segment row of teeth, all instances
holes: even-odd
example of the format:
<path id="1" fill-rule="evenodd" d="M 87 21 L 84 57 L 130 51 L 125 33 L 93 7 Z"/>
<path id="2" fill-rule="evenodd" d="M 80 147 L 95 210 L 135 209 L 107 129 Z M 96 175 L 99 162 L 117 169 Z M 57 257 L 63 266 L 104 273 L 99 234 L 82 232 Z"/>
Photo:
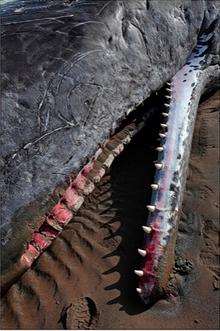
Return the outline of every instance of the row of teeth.
<path id="1" fill-rule="evenodd" d="M 155 229 L 154 229 L 150 226 L 143 226 L 142 228 L 146 234 L 151 234 L 152 230 L 157 231 L 159 230 Z M 171 88 L 171 84 L 167 83 L 168 88 L 167 86 L 166 91 L 170 94 L 165 96 L 167 97 L 166 98 L 169 102 L 172 97 L 171 96 L 172 89 Z M 134 272 L 137 276 L 141 277 L 145 275 L 146 273 L 145 271 L 141 270 L 134 270 Z M 160 170 L 164 168 L 164 164 L 161 162 L 154 163 L 157 170 Z M 147 249 L 143 250 L 144 249 L 138 249 L 138 253 L 143 257 L 146 257 L 147 253 Z M 153 212 L 157 209 L 155 205 L 147 205 L 147 209 L 151 212 Z M 158 190 L 159 188 L 159 184 L 155 183 L 150 185 L 153 190 Z M 163 139 L 167 137 L 167 133 L 163 132 L 164 133 L 159 133 L 159 137 Z M 160 146 L 155 149 L 159 152 L 161 152 L 165 149 L 161 146 Z M 163 124 L 160 124 L 163 129 L 166 130 L 167 128 L 167 124 L 161 123 Z M 169 116 L 168 112 L 162 112 L 162 115 L 167 118 Z M 164 105 L 168 110 L 169 112 L 170 107 L 169 103 L 165 103 Z M 140 288 L 136 288 L 137 293 L 141 294 L 142 293 L 142 289 Z M 204 37 L 199 38 L 204 42 Z"/>
<path id="2" fill-rule="evenodd" d="M 152 232 L 153 228 L 150 226 L 142 226 L 143 231 L 148 235 Z M 157 162 L 154 164 L 157 170 L 161 170 L 164 168 L 164 164 L 161 162 Z M 147 250 L 139 249 L 138 248 L 138 252 L 142 257 L 146 257 L 147 253 Z M 145 272 L 142 270 L 134 270 L 135 274 L 140 277 L 144 276 Z M 147 205 L 147 210 L 148 208 L 149 212 L 153 212 L 157 209 L 155 205 Z M 154 182 L 151 186 L 152 190 L 158 190 L 159 188 L 159 184 Z M 166 91 L 170 93 L 171 94 L 172 90 L 171 89 L 171 85 L 168 81 Z M 167 137 L 167 133 L 163 132 L 164 133 L 159 133 L 159 137 L 163 139 Z M 161 146 L 160 146 L 155 149 L 159 152 L 161 152 L 165 149 Z M 162 117 L 163 115 L 166 119 L 169 115 L 169 112 L 162 112 Z M 167 129 L 167 124 L 161 123 L 160 125 L 163 129 Z M 137 293 L 141 294 L 142 293 L 142 289 L 140 288 L 136 288 Z M 164 106 L 169 109 L 170 108 L 170 104 L 165 102 Z M 170 95 L 166 95 L 165 97 L 170 100 L 171 99 L 171 95 Z"/>

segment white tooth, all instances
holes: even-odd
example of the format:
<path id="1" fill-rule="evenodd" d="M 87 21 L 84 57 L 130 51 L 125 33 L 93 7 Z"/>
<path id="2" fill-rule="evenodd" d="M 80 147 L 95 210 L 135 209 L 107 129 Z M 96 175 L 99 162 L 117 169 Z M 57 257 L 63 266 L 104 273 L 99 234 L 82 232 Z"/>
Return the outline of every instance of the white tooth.
<path id="1" fill-rule="evenodd" d="M 163 168 L 163 164 L 161 163 L 155 163 L 155 167 L 159 170 Z"/>
<path id="2" fill-rule="evenodd" d="M 157 190 L 159 186 L 158 184 L 151 184 L 151 187 L 153 190 Z"/>
<path id="3" fill-rule="evenodd" d="M 167 125 L 162 123 L 160 125 L 162 126 L 160 127 L 167 128 Z"/>
<path id="4" fill-rule="evenodd" d="M 160 152 L 163 151 L 163 147 L 157 147 L 156 150 Z"/>
<path id="5" fill-rule="evenodd" d="M 136 288 L 137 293 L 141 294 L 142 292 L 143 291 L 139 288 Z"/>
<path id="6" fill-rule="evenodd" d="M 160 133 L 159 134 L 159 135 L 161 138 L 165 138 L 166 136 L 166 134 Z"/>
<path id="7" fill-rule="evenodd" d="M 170 86 L 172 84 L 170 82 L 166 82 L 166 84 Z"/>
<path id="8" fill-rule="evenodd" d="M 143 229 L 145 233 L 149 234 L 150 232 L 151 234 L 152 228 L 148 226 L 147 226 L 142 226 Z"/>
<path id="9" fill-rule="evenodd" d="M 141 249 L 138 249 L 138 253 L 142 256 L 145 257 L 146 255 L 146 251 Z"/>
<path id="10" fill-rule="evenodd" d="M 140 276 L 140 277 L 144 275 L 144 272 L 141 270 L 134 270 L 134 273 L 139 276 Z"/>
<path id="11" fill-rule="evenodd" d="M 162 112 L 162 115 L 166 117 L 170 116 L 169 115 L 168 113 Z"/>
<path id="12" fill-rule="evenodd" d="M 150 212 L 154 212 L 156 208 L 155 206 L 151 205 L 147 205 L 147 208 Z"/>
<path id="13" fill-rule="evenodd" d="M 164 96 L 168 99 L 171 99 L 171 96 L 168 95 Z"/>
<path id="14" fill-rule="evenodd" d="M 165 103 L 163 104 L 167 107 L 170 107 L 170 104 Z"/>
<path id="15" fill-rule="evenodd" d="M 172 90 L 170 88 L 166 88 L 166 91 L 171 92 Z"/>

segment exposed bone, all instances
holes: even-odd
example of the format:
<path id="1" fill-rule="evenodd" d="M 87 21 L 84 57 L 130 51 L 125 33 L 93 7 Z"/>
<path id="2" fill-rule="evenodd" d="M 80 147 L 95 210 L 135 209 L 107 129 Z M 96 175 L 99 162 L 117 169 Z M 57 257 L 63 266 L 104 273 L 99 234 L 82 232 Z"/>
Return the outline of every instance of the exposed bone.
<path id="1" fill-rule="evenodd" d="M 116 134 L 106 142 L 102 147 L 97 150 L 89 163 L 85 165 L 76 177 L 70 184 L 60 198 L 60 199 L 50 212 L 49 216 L 46 217 L 45 221 L 40 228 L 34 234 L 29 245 L 31 249 L 25 250 L 20 260 L 22 265 L 21 268 L 25 271 L 27 267 L 29 268 L 33 262 L 39 255 L 52 241 L 59 234 L 72 218 L 72 211 L 76 212 L 80 208 L 84 201 L 84 196 L 92 192 L 94 188 L 94 183 L 98 183 L 105 173 L 106 169 L 110 166 L 114 159 L 116 157 L 123 151 L 124 145 L 128 144 L 134 135 L 142 129 L 144 125 L 144 120 L 139 123 L 132 123 L 128 125 L 121 131 Z M 40 248 L 39 254 L 35 256 L 35 252 L 34 248 L 32 249 L 33 244 L 38 247 L 39 239 L 42 239 L 40 243 L 42 248 Z M 38 232 L 49 226 L 57 233 L 51 236 L 51 233 L 47 231 L 43 233 Z"/>

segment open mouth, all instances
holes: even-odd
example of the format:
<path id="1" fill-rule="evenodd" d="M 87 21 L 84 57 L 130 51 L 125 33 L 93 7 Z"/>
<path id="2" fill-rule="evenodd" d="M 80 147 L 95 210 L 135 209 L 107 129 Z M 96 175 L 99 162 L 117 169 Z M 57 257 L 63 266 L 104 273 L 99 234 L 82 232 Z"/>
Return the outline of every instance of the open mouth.
<path id="1" fill-rule="evenodd" d="M 40 255 L 65 228 L 68 223 L 74 219 L 87 197 L 94 191 L 96 184 L 100 182 L 112 166 L 113 161 L 121 154 L 129 143 L 137 136 L 142 136 L 148 129 L 151 133 L 151 138 L 156 134 L 157 139 L 152 140 L 155 146 L 154 159 L 153 163 L 155 168 L 154 181 L 151 185 L 152 194 L 151 198 L 152 204 L 146 205 L 149 213 L 148 222 L 143 224 L 143 231 L 151 238 L 146 240 L 146 249 L 138 249 L 138 253 L 147 260 L 143 270 L 135 270 L 136 275 L 141 277 L 141 284 L 146 291 L 144 299 L 148 301 L 155 286 L 158 277 L 155 273 L 159 258 L 166 253 L 166 246 L 169 247 L 167 257 L 172 269 L 175 240 L 170 238 L 170 232 L 176 231 L 177 227 L 178 212 L 181 205 L 185 182 L 187 165 L 190 149 L 195 116 L 200 94 L 196 89 L 199 84 L 200 74 L 206 67 L 206 54 L 213 36 L 213 28 L 209 29 L 201 35 L 197 46 L 186 64 L 177 75 L 143 105 L 126 117 L 114 135 L 101 146 L 95 154 L 76 176 L 70 176 L 68 187 L 64 190 L 58 202 L 50 211 L 45 214 L 44 220 L 39 229 L 35 232 L 20 260 L 21 268 L 21 273 L 31 267 L 33 263 Z M 162 272 L 167 279 L 160 290 L 164 290 L 168 281 L 169 271 L 168 262 L 166 261 L 161 263 L 166 266 L 166 271 Z M 199 92 L 206 85 L 206 81 L 199 86 Z M 142 295 L 142 289 L 137 287 L 137 292 Z M 150 283 L 147 291 L 144 283 Z"/>
<path id="2" fill-rule="evenodd" d="M 145 304 L 151 304 L 160 298 L 173 295 L 170 282 L 175 256 L 175 246 L 179 215 L 182 203 L 194 125 L 199 100 L 207 85 L 216 80 L 218 73 L 216 67 L 210 69 L 207 64 L 207 55 L 214 36 L 215 23 L 212 23 L 199 37 L 197 45 L 184 67 L 168 82 L 141 105 L 127 115 L 120 123 L 112 136 L 99 148 L 78 173 L 68 174 L 65 184 L 58 188 L 52 201 L 52 206 L 41 216 L 37 227 L 33 230 L 23 252 L 10 271 L 2 277 L 3 311 L 18 329 L 21 322 L 18 316 L 21 309 L 18 302 L 13 304 L 13 297 L 19 298 L 19 292 L 23 294 L 39 312 L 44 304 L 53 316 L 55 310 L 53 300 L 58 301 L 67 300 L 73 288 L 75 294 L 80 293 L 80 286 L 87 288 L 98 284 L 80 284 L 80 271 L 92 262 L 91 273 L 98 272 L 108 275 L 116 270 L 116 264 L 122 279 L 108 289 L 118 288 L 123 292 L 126 286 L 127 294 L 135 298 L 139 295 Z M 96 324 L 97 312 L 89 298 L 83 303 L 90 312 L 91 318 L 84 327 L 91 327 Z M 120 251 L 121 261 L 114 262 L 115 266 L 106 272 L 99 260 L 107 261 L 116 257 Z M 22 147 L 25 151 L 46 137 L 46 135 Z M 64 310 L 61 320 L 63 327 L 66 323 Z M 29 316 L 24 316 L 22 323 L 29 323 Z M 33 311 L 33 326 L 38 315 Z M 91 260 L 95 249 L 97 260 Z M 17 158 L 17 151 L 11 158 Z M 114 250 L 109 254 L 109 247 Z"/>
<path id="3" fill-rule="evenodd" d="M 64 226 L 58 219 L 48 225 L 45 223 L 40 230 L 40 235 L 35 237 L 31 244 L 37 256 L 30 251 L 25 253 L 25 259 L 30 263 L 24 273 L 19 275 L 19 269 L 17 269 L 15 277 L 2 298 L 2 306 L 6 325 L 15 327 L 19 329 L 31 326 L 35 328 L 40 325 L 54 325 L 52 320 L 45 318 L 43 311 L 47 311 L 47 316 L 53 316 L 65 330 L 70 325 L 76 328 L 95 328 L 98 315 L 96 308 L 91 314 L 89 302 L 90 298 L 76 299 L 84 293 L 90 296 L 90 291 L 99 286 L 100 279 L 107 278 L 105 290 L 111 293 L 109 305 L 119 302 L 123 307 L 129 301 L 133 302 L 139 312 L 146 308 L 139 303 L 136 290 L 140 277 L 135 275 L 134 270 L 143 265 L 143 257 L 138 253 L 138 249 L 143 249 L 147 237 L 142 227 L 147 225 L 147 211 L 146 204 L 151 198 L 152 190 L 150 186 L 155 174 L 154 162 L 158 154 L 156 150 L 159 126 L 163 104 L 155 104 L 156 97 L 153 103 L 159 111 L 153 113 L 143 127 L 138 131 L 130 142 L 121 153 L 114 160 L 110 168 L 105 170 L 105 174 L 92 192 L 84 198 L 84 202 L 75 214 L 73 220 Z M 166 278 L 169 274 L 170 278 L 165 291 L 158 293 L 158 296 L 151 296 L 151 304 L 161 298 L 176 294 L 175 280 L 171 279 L 172 269 L 170 275 L 164 267 L 162 276 Z M 75 311 L 77 306 L 82 307 L 89 317 L 78 316 Z M 181 274 L 193 267 L 189 264 L 180 266 Z M 172 255 L 165 257 L 173 267 Z M 54 303 L 59 302 L 64 308 L 60 314 L 60 307 Z M 69 320 L 72 307 L 74 320 Z M 51 243 L 47 250 L 43 244 Z M 146 102 L 145 106 L 149 109 L 150 103 Z M 175 248 L 175 243 L 171 242 L 172 247 Z M 78 319 L 83 323 L 78 325 Z M 60 316 L 59 322 L 56 316 Z M 123 133 L 123 129 L 118 132 Z"/>

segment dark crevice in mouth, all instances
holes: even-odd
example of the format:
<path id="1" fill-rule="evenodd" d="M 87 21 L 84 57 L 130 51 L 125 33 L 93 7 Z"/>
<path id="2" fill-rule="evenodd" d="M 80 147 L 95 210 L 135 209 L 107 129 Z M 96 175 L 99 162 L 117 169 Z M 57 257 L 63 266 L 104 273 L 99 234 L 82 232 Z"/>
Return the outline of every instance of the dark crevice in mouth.
<path id="1" fill-rule="evenodd" d="M 113 205 L 117 211 L 117 218 L 122 220 L 121 226 L 115 235 L 115 232 L 112 236 L 119 235 L 121 238 L 121 242 L 117 250 L 112 255 L 120 255 L 120 260 L 117 266 L 117 270 L 120 274 L 120 280 L 115 284 L 105 289 L 110 290 L 116 289 L 120 290 L 120 296 L 108 302 L 109 305 L 118 303 L 122 306 L 121 310 L 125 310 L 129 314 L 134 315 L 152 307 L 158 300 L 168 297 L 165 293 L 155 293 L 154 297 L 150 300 L 148 304 L 143 305 L 136 291 L 139 278 L 133 273 L 137 266 L 142 264 L 143 258 L 138 254 L 138 250 L 146 240 L 146 235 L 143 231 L 142 226 L 146 225 L 148 216 L 147 205 L 150 203 L 152 191 L 151 187 L 155 174 L 155 162 L 158 158 L 158 153 L 156 148 L 161 140 L 157 134 L 161 131 L 160 122 L 166 123 L 166 119 L 160 114 L 164 111 L 164 105 L 168 102 L 166 97 L 167 93 L 167 84 L 161 90 L 151 95 L 140 108 L 133 112 L 130 117 L 125 121 L 139 121 L 148 115 L 145 125 L 141 131 L 137 133 L 126 149 L 114 162 L 110 170 L 111 185 L 113 201 Z M 117 271 L 112 268 L 112 272 Z"/>
<path id="2" fill-rule="evenodd" d="M 154 127 L 159 126 L 158 119 L 159 121 L 159 115 L 164 108 L 164 103 L 166 102 L 165 93 L 165 86 L 159 90 L 151 93 L 150 97 L 146 99 L 137 107 L 121 120 L 115 131 L 115 133 L 117 133 L 121 131 L 125 126 L 133 122 L 138 123 L 142 122 L 143 121 L 147 122 L 148 121 L 153 121 Z"/>
<path id="3" fill-rule="evenodd" d="M 121 295 L 107 303 L 109 304 L 120 303 L 122 309 L 127 311 L 130 314 L 135 314 L 143 310 L 144 308 L 135 290 L 138 278 L 134 275 L 134 269 L 141 263 L 142 259 L 138 253 L 138 249 L 144 241 L 144 234 L 142 227 L 146 222 L 148 213 L 146 206 L 150 200 L 151 192 L 150 185 L 153 181 L 155 170 L 153 162 L 156 160 L 157 154 L 154 147 L 157 145 L 156 139 L 158 132 L 158 118 L 157 114 L 149 120 L 147 124 L 135 137 L 124 152 L 114 162 L 110 170 L 112 196 L 113 204 L 112 208 L 117 209 L 116 218 L 121 221 L 121 225 L 117 232 L 113 234 L 110 238 L 117 236 L 121 236 L 121 241 L 119 246 L 112 256 L 119 256 L 120 258 L 117 269 L 120 275 L 119 281 L 115 284 L 108 286 L 107 290 L 119 289 Z"/>

